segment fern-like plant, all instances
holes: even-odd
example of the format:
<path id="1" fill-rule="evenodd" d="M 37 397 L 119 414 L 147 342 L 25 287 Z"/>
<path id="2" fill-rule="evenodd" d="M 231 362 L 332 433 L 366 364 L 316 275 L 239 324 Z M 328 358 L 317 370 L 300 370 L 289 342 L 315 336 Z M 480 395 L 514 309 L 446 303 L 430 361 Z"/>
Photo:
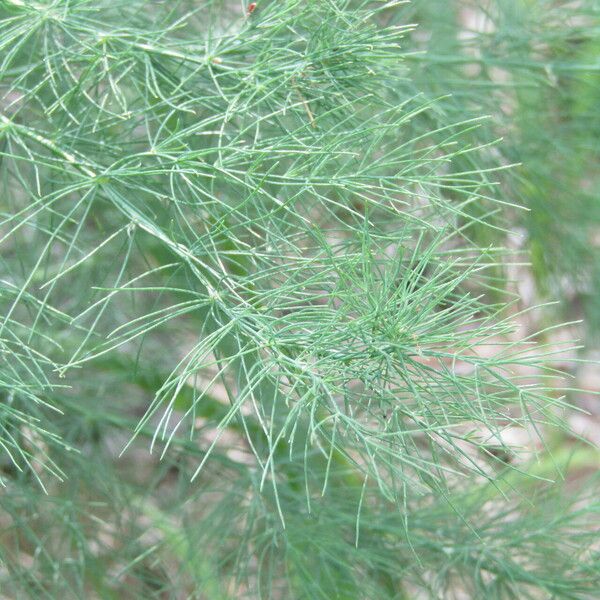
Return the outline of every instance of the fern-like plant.
<path id="1" fill-rule="evenodd" d="M 543 441 L 547 432 L 562 430 L 567 390 L 552 362 L 557 349 L 541 336 L 520 335 L 516 299 L 505 292 L 505 264 L 522 260 L 505 249 L 505 234 L 523 210 L 509 183 L 516 170 L 480 106 L 436 89 L 426 69 L 436 70 L 439 59 L 419 47 L 419 31 L 438 33 L 426 2 L 346 0 L 267 0 L 249 5 L 223 0 L 0 0 L 0 443 L 2 454 L 0 597 L 11 598 L 381 599 L 456 598 L 594 598 L 600 586 L 593 486 L 566 492 Z M 508 428 L 527 435 L 521 451 L 505 439 Z"/>

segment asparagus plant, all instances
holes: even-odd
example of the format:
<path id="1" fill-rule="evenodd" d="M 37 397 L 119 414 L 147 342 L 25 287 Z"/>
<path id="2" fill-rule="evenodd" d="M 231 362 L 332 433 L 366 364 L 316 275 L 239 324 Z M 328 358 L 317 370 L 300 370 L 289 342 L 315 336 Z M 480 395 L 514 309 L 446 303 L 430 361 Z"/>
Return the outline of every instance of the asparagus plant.
<path id="1" fill-rule="evenodd" d="M 8 598 L 387 599 L 450 598 L 594 598 L 600 583 L 594 486 L 562 482 L 562 458 L 553 456 L 547 440 L 564 428 L 570 388 L 554 365 L 557 348 L 545 334 L 521 334 L 519 299 L 506 290 L 506 265 L 524 261 L 504 243 L 528 206 L 516 190 L 528 184 L 527 170 L 511 152 L 520 142 L 498 140 L 504 121 L 493 111 L 499 91 L 521 100 L 521 83 L 451 81 L 462 48 L 442 57 L 420 46 L 422 32 L 442 41 L 432 3 L 358 0 L 283 0 L 244 4 L 222 0 L 1 0 L 0 5 L 0 304 L 0 444 L 2 455 L 0 596 Z M 521 451 L 505 439 L 509 428 L 528 435 Z"/>

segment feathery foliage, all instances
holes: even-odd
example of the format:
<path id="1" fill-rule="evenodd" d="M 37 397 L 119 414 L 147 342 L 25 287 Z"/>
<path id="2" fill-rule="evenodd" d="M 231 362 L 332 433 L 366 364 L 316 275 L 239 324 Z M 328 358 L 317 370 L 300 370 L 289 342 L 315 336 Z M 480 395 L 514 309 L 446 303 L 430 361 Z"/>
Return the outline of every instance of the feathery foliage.
<path id="1" fill-rule="evenodd" d="M 570 35 L 542 25 L 512 30 L 520 10 L 532 20 L 538 10 L 528 1 L 479 3 L 510 30 L 468 39 L 482 58 L 464 58 L 462 46 L 419 53 L 419 32 L 430 32 L 432 44 L 456 39 L 449 16 L 461 3 L 342 0 L 260 2 L 255 9 L 222 0 L 151 2 L 136 0 L 0 0 L 0 266 L 0 384 L 3 475 L 0 595 L 21 598 L 592 598 L 600 583 L 593 487 L 566 491 L 557 483 L 562 460 L 543 448 L 545 430 L 562 430 L 568 390 L 552 361 L 559 349 L 541 335 L 519 336 L 517 299 L 505 293 L 505 266 L 522 259 L 504 245 L 514 221 L 528 224 L 535 254 L 551 260 L 534 233 L 548 227 L 541 202 L 563 200 L 548 193 L 548 165 L 538 153 L 548 132 L 511 137 L 519 127 L 518 110 L 551 94 L 535 77 L 552 75 L 537 54 L 562 43 L 558 56 L 569 56 Z M 543 13 L 550 23 L 572 10 L 587 45 L 596 14 L 584 4 Z M 524 430 L 541 454 L 532 464 L 503 439 L 508 427 Z M 594 72 L 566 59 L 563 71 L 575 87 Z M 578 140 L 580 119 L 561 139 L 568 149 Z M 514 65 L 515 78 L 499 83 L 492 71 Z M 506 96 L 516 105 L 499 119 L 495 103 Z M 480 63 L 479 77 L 461 76 L 465 61 Z M 544 115 L 528 108 L 526 132 Z M 566 168 L 564 187 L 570 187 L 580 167 Z M 592 110 L 591 100 L 581 99 L 581 115 Z"/>

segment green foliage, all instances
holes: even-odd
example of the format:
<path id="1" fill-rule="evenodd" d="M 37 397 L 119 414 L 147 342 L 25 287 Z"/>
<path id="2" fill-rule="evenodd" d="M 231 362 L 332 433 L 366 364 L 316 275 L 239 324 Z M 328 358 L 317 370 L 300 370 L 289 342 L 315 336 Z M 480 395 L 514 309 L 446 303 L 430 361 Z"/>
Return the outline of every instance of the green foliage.
<path id="1" fill-rule="evenodd" d="M 558 350 L 544 335 L 520 336 L 517 303 L 505 290 L 505 266 L 520 259 L 503 246 L 514 223 L 526 224 L 539 281 L 558 279 L 580 260 L 597 211 L 571 212 L 570 198 L 584 167 L 593 172 L 592 126 L 582 126 L 600 86 L 584 57 L 594 53 L 595 12 L 584 4 L 547 10 L 533 1 L 480 2 L 498 24 L 493 31 L 462 39 L 457 15 L 463 3 L 330 0 L 261 2 L 251 14 L 240 4 L 222 1 L 60 0 L 0 0 L 0 316 L 0 443 L 3 453 L 0 595 L 21 598 L 592 598 L 600 585 L 594 487 L 554 484 L 566 462 L 543 444 L 545 430 L 562 431 L 568 390 L 551 360 Z M 557 188 L 552 178 L 561 152 L 545 161 L 541 150 L 564 122 L 563 110 L 570 116 L 556 142 L 574 153 Z M 528 432 L 540 456 L 520 458 L 502 436 L 509 427 Z M 549 243 L 563 230 L 581 243 L 567 256 Z M 540 103 L 555 119 L 555 129 L 543 127 Z M 594 261 L 577 271 L 587 282 Z M 561 30 L 567 12 L 578 24 Z M 574 152 L 590 160 L 583 168 Z M 585 213 L 585 233 L 576 229 Z"/>
<path id="2" fill-rule="evenodd" d="M 598 287 L 600 205 L 597 200 L 600 120 L 597 109 L 600 98 L 600 66 L 598 62 L 600 22 L 600 6 L 593 0 L 572 3 L 549 0 L 463 1 L 413 0 L 409 18 L 420 24 L 416 34 L 423 29 L 431 34 L 414 42 L 426 53 L 410 58 L 418 64 L 413 71 L 414 88 L 432 97 L 450 93 L 452 97 L 443 106 L 446 119 L 462 119 L 466 115 L 491 115 L 490 123 L 483 136 L 502 136 L 493 160 L 520 165 L 503 181 L 508 197 L 530 210 L 511 217 L 511 222 L 522 227 L 540 296 L 554 298 L 560 294 L 567 302 L 563 306 L 580 305 L 589 326 L 590 343 L 597 343 L 600 309 L 595 291 Z"/>

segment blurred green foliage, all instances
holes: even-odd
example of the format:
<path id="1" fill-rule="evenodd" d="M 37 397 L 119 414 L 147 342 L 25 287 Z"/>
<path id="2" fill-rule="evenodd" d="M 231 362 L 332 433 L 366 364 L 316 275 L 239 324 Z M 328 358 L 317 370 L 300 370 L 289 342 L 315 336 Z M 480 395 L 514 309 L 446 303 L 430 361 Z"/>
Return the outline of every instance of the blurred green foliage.
<path id="1" fill-rule="evenodd" d="M 585 317 L 589 344 L 597 344 L 600 324 L 600 304 L 597 293 L 600 283 L 600 203 L 598 179 L 600 172 L 600 5 L 594 0 L 577 2 L 510 0 L 413 0 L 402 17 L 419 24 L 411 45 L 420 52 L 411 59 L 414 90 L 432 97 L 452 95 L 443 105 L 441 120 L 488 114 L 491 122 L 476 132 L 482 141 L 492 136 L 502 137 L 502 142 L 494 148 L 506 163 L 519 165 L 509 171 L 503 182 L 507 196 L 528 210 L 505 215 L 511 229 L 522 226 L 524 246 L 536 280 L 540 299 L 564 298 L 562 318 Z"/>

